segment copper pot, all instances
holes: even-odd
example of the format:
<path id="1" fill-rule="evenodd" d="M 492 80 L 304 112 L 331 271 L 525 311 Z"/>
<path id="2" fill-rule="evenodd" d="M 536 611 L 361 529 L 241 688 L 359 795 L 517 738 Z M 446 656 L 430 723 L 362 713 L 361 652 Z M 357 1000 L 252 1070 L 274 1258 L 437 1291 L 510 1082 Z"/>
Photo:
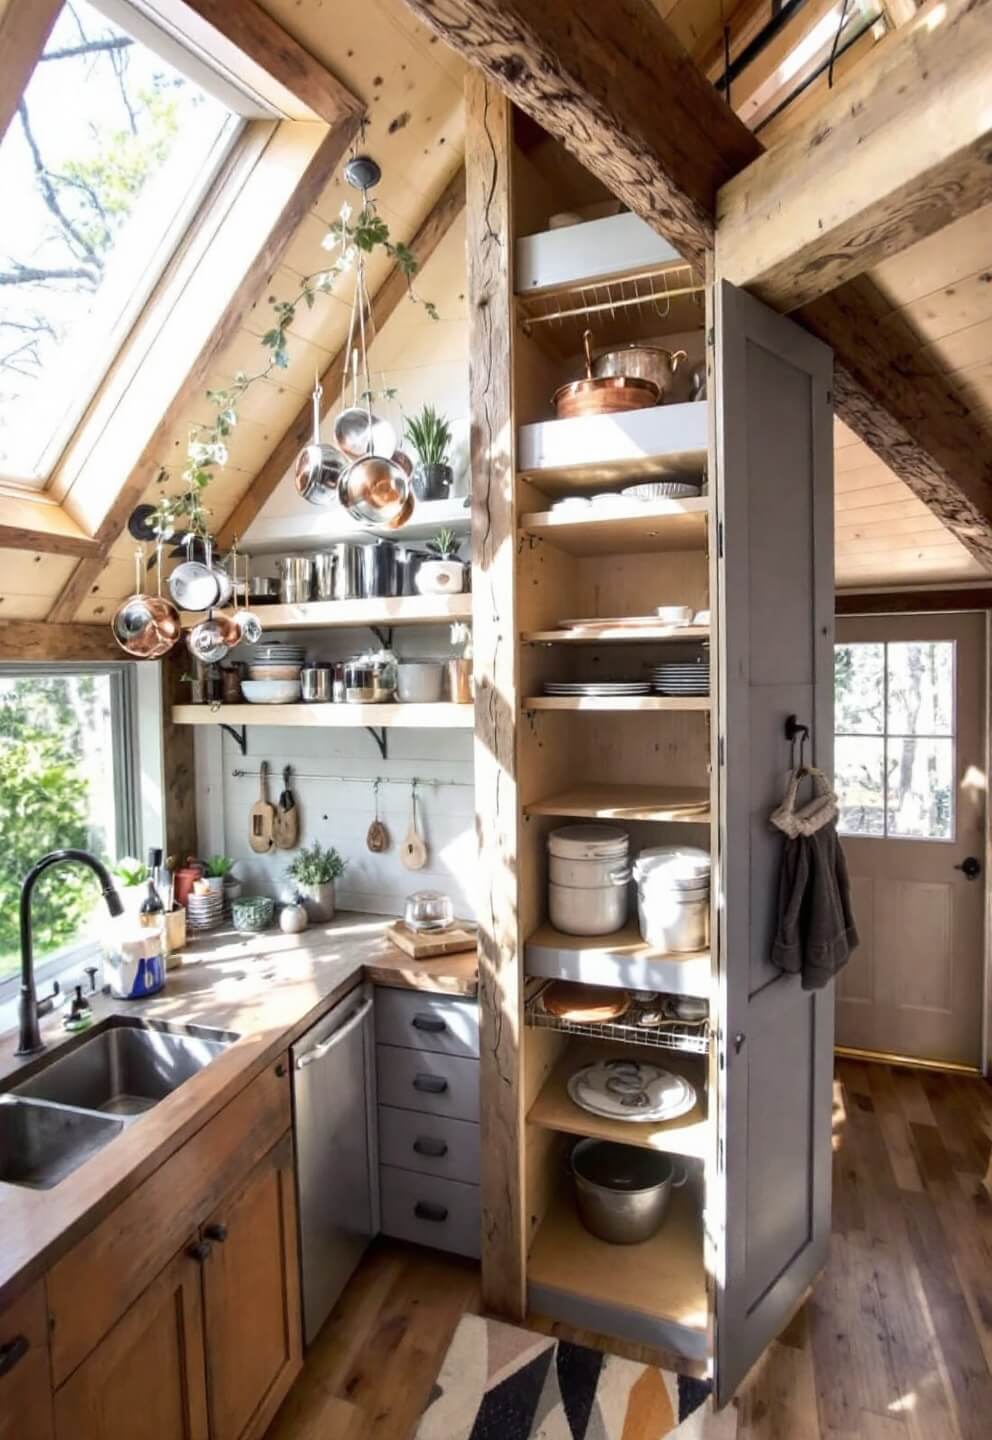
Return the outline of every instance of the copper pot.
<path id="1" fill-rule="evenodd" d="M 596 377 L 619 377 L 652 381 L 658 387 L 661 403 L 665 402 L 672 388 L 672 383 L 681 363 L 688 358 L 686 351 L 681 349 L 673 352 L 663 347 L 638 344 L 637 342 L 600 354 L 593 364 L 593 372 Z"/>
<path id="2" fill-rule="evenodd" d="M 225 657 L 229 649 L 238 644 L 241 639 L 241 628 L 235 619 L 222 615 L 215 615 L 210 611 L 207 619 L 196 625 L 187 635 L 187 647 L 193 656 L 207 664 L 215 663 Z"/>
<path id="3" fill-rule="evenodd" d="M 136 553 L 136 591 L 119 606 L 112 620 L 112 632 L 117 643 L 125 652 L 135 658 L 159 659 L 171 650 L 182 633 L 179 613 L 175 606 L 160 595 L 152 596 L 142 593 L 143 572 L 141 551 Z"/>
<path id="4" fill-rule="evenodd" d="M 586 378 L 559 387 L 553 394 L 552 403 L 558 418 L 574 418 L 587 415 L 614 413 L 652 407 L 659 403 L 661 393 L 657 384 L 650 380 L 622 375 L 594 377 L 591 350 L 592 331 L 587 330 L 583 336 L 586 361 Z"/>
<path id="5" fill-rule="evenodd" d="M 364 523 L 383 524 L 395 528 L 407 520 L 413 509 L 413 490 L 411 478 L 402 467 L 390 458 L 372 455 L 366 455 L 351 463 L 342 474 L 339 483 L 339 496 L 342 505 L 352 517 Z"/>

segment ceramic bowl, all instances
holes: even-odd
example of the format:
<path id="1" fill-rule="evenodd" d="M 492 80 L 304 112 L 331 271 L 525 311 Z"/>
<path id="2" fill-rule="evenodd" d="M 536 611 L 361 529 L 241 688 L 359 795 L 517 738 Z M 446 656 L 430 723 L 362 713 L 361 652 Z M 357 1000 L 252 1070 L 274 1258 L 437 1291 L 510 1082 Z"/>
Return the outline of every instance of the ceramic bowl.
<path id="1" fill-rule="evenodd" d="M 298 678 L 291 680 L 250 680 L 242 682 L 242 691 L 244 699 L 250 704 L 267 704 L 274 705 L 295 703 L 301 699 L 301 685 Z"/>
<path id="2" fill-rule="evenodd" d="M 299 663 L 283 663 L 277 664 L 251 663 L 248 668 L 249 678 L 254 681 L 298 681 L 302 667 Z"/>
<path id="3" fill-rule="evenodd" d="M 273 921 L 275 907 L 274 902 L 270 897 L 256 896 L 247 896 L 233 901 L 231 908 L 233 925 L 239 932 L 254 933 L 264 931 Z"/>

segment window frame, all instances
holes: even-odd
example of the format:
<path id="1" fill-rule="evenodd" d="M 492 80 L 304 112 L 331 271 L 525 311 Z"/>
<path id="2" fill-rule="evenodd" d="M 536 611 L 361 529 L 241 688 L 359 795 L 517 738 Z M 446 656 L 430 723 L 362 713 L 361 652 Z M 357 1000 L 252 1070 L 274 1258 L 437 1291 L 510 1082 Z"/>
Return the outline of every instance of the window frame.
<path id="1" fill-rule="evenodd" d="M 0 662 L 0 679 L 41 678 L 60 675 L 109 677 L 111 684 L 111 734 L 114 770 L 115 831 L 120 855 L 142 855 L 145 848 L 140 804 L 141 778 L 138 723 L 138 681 L 136 664 L 127 661 L 87 662 L 56 661 Z M 99 959 L 102 949 L 96 940 L 64 946 L 35 966 L 36 983 L 61 976 L 89 958 Z M 13 999 L 20 985 L 20 968 L 7 977 L 0 978 L 0 1008 Z"/>
<path id="2" fill-rule="evenodd" d="M 835 711 L 834 740 L 869 740 L 882 742 L 882 834 L 872 834 L 842 829 L 840 814 L 837 826 L 838 834 L 847 840 L 870 841 L 887 841 L 952 845 L 958 843 L 958 809 L 954 778 L 957 768 L 958 742 L 957 708 L 958 642 L 956 638 L 911 641 L 882 639 L 834 641 L 835 663 L 838 651 L 860 646 L 880 648 L 882 652 L 882 730 L 876 733 L 844 731 L 837 728 Z M 889 742 L 906 740 L 947 742 L 951 745 L 952 804 L 950 834 L 946 835 L 915 835 L 891 833 L 889 829 Z M 951 722 L 948 734 L 919 733 L 911 735 L 889 732 L 889 649 L 891 645 L 914 644 L 949 645 L 951 650 Z"/>

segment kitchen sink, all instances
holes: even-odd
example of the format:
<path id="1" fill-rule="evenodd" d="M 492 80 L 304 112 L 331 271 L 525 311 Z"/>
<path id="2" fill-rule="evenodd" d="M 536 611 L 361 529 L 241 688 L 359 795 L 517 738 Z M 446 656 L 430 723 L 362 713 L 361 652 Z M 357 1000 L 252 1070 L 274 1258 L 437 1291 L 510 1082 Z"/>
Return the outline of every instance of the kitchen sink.
<path id="1" fill-rule="evenodd" d="M 0 1095 L 0 1182 L 44 1189 L 53 1187 L 139 1117 L 212 1062 L 239 1036 L 235 1033 L 210 1027 L 146 1021 L 125 1016 L 111 1016 L 89 1031 L 30 1065 L 27 1077 Z"/>
<path id="2" fill-rule="evenodd" d="M 56 1185 L 122 1130 L 125 1122 L 112 1117 L 2 1095 L 0 1099 L 0 1182 L 47 1190 Z"/>

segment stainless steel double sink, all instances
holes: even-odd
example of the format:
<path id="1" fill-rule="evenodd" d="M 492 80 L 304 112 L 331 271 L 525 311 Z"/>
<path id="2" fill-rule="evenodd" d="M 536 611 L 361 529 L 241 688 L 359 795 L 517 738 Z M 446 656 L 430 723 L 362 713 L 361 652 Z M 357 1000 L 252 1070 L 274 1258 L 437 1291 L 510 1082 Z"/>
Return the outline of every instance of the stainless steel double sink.
<path id="1" fill-rule="evenodd" d="M 143 1114 L 216 1059 L 239 1036 L 233 1032 L 201 1026 L 149 1021 L 115 1014 L 44 1057 L 12 1077 L 5 1094 L 0 1094 L 0 1182 L 38 1189 L 51 1189 Z"/>

